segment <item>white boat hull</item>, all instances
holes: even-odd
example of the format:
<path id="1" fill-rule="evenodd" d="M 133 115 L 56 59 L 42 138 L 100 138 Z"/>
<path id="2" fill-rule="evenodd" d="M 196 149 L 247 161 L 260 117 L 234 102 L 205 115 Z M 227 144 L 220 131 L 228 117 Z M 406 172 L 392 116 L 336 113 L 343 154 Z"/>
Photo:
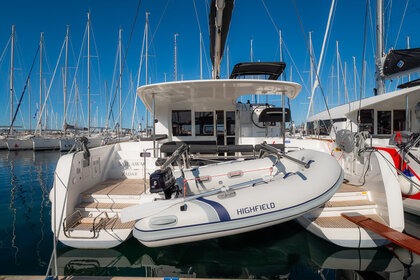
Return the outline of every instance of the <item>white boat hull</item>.
<path id="1" fill-rule="evenodd" d="M 73 138 L 62 138 L 61 140 L 60 138 L 59 148 L 60 146 L 60 151 L 70 151 L 76 144 L 76 140 Z"/>
<path id="2" fill-rule="evenodd" d="M 370 248 L 379 247 L 390 243 L 390 241 L 380 235 L 364 229 L 345 219 L 341 214 L 356 215 L 364 215 L 380 222 L 393 229 L 401 232 L 404 228 L 404 215 L 400 188 L 396 172 L 389 154 L 385 152 L 365 152 L 363 163 L 354 159 L 353 154 L 346 154 L 340 151 L 339 161 L 343 167 L 345 174 L 345 178 L 348 182 L 346 188 L 352 188 L 357 190 L 338 191 L 327 204 L 311 212 L 304 214 L 296 219 L 306 230 L 328 241 L 340 246 L 350 248 Z M 365 166 L 365 163 L 369 164 L 369 167 Z"/>
<path id="3" fill-rule="evenodd" d="M 35 137 L 31 140 L 33 140 L 33 150 L 37 151 L 44 150 L 58 150 L 60 147 L 60 139 L 56 138 L 49 138 L 39 137 Z"/>
<path id="4" fill-rule="evenodd" d="M 33 148 L 33 142 L 31 138 L 27 139 L 14 138 L 10 138 L 6 140 L 7 146 L 9 151 L 22 150 L 32 150 Z"/>
<path id="5" fill-rule="evenodd" d="M 119 245 L 130 237 L 132 233 L 132 229 L 114 229 L 112 230 L 101 230 L 96 238 L 92 238 L 92 232 L 88 231 L 81 231 L 77 232 L 77 236 L 70 238 L 64 235 L 62 231 L 60 233 L 59 239 L 62 244 L 75 248 L 84 249 L 102 249 L 113 248 Z M 87 243 L 86 240 L 90 240 Z"/>

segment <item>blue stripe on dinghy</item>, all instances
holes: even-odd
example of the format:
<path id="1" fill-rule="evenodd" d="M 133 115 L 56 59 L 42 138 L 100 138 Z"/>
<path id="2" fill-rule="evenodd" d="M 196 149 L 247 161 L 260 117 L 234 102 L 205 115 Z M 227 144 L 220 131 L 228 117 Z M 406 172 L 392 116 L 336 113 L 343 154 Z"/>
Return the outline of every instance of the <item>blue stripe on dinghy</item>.
<path id="1" fill-rule="evenodd" d="M 228 212 L 224 206 L 219 203 L 214 201 L 208 200 L 202 197 L 196 199 L 207 204 L 213 207 L 219 217 L 219 220 L 224 222 L 225 221 L 230 221 L 231 219 L 231 218 Z"/>

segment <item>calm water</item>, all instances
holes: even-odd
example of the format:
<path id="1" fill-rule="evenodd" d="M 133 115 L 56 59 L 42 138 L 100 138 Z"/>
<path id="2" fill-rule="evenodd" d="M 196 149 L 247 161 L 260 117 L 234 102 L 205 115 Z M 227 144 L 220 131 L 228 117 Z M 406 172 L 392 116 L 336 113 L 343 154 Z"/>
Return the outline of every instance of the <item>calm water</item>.
<path id="1" fill-rule="evenodd" d="M 142 276 L 161 276 L 225 278 L 301 279 L 420 279 L 420 256 L 416 256 L 417 260 L 414 265 L 403 265 L 388 248 L 358 250 L 341 248 L 330 244 L 308 233 L 292 221 L 271 228 L 240 235 L 194 243 L 160 248 L 149 248 L 142 246 L 136 239 L 131 239 L 117 248 L 106 250 L 82 250 L 59 246 L 57 263 L 60 275 Z M 41 275 L 45 274 L 52 251 L 53 244 L 50 226 L 50 205 L 48 194 L 53 182 L 53 174 L 60 152 L 16 152 L 0 151 L 0 275 L 34 274 Z M 408 232 L 420 238 L 420 217 L 406 215 L 406 227 Z"/>

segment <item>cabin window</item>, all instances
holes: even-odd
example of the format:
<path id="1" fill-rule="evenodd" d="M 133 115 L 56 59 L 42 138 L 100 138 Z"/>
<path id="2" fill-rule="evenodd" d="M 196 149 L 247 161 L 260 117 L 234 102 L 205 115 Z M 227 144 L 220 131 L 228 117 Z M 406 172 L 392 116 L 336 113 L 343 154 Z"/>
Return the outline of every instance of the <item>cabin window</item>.
<path id="1" fill-rule="evenodd" d="M 374 132 L 373 128 L 374 118 L 374 110 L 372 109 L 364 109 L 359 111 L 360 117 L 360 127 L 359 125 L 360 131 L 367 131 L 371 134 L 375 133 Z"/>
<path id="2" fill-rule="evenodd" d="M 393 130 L 396 131 L 402 131 L 406 129 L 405 127 L 406 119 L 406 111 L 404 110 L 394 110 L 393 113 Z"/>
<path id="3" fill-rule="evenodd" d="M 195 112 L 195 135 L 198 136 L 213 136 L 214 134 L 214 113 L 212 112 Z"/>
<path id="4" fill-rule="evenodd" d="M 175 110 L 173 111 L 172 112 L 172 132 L 174 136 L 191 136 L 192 133 L 191 128 L 191 118 L 191 110 Z"/>
<path id="5" fill-rule="evenodd" d="M 226 123 L 227 135 L 230 136 L 234 136 L 235 134 L 235 112 L 233 111 L 226 111 Z"/>
<path id="6" fill-rule="evenodd" d="M 391 134 L 392 130 L 391 123 L 391 111 L 378 111 L 377 114 L 377 133 L 380 134 Z"/>

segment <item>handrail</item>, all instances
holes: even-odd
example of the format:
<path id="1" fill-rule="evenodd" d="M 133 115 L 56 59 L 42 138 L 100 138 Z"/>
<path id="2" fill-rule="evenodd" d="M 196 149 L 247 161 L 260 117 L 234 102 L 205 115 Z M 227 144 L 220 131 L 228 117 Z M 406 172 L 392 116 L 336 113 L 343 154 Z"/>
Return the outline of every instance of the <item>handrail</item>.
<path id="1" fill-rule="evenodd" d="M 309 168 L 311 163 L 314 162 L 310 160 L 307 162 L 302 161 L 290 156 L 289 156 L 284 152 L 276 148 L 269 145 L 264 141 L 261 145 L 261 149 L 263 149 L 267 152 L 273 153 L 279 156 L 280 157 L 284 157 L 292 161 L 301 165 L 306 168 Z"/>
<path id="2" fill-rule="evenodd" d="M 93 218 L 93 220 L 91 224 L 91 228 L 90 230 L 93 234 L 91 237 L 73 236 L 71 234 L 72 231 L 74 231 L 77 225 L 81 224 L 82 219 L 84 218 L 79 210 L 77 210 L 64 219 L 63 224 L 63 231 L 64 235 L 68 238 L 83 239 L 93 239 L 98 238 L 100 230 L 104 228 L 110 219 L 107 212 L 105 211 L 101 212 L 100 214 Z M 68 226 L 67 224 L 66 226 L 66 220 L 69 220 L 67 219 L 72 219 Z M 78 215 L 78 217 L 74 218 L 75 215 Z"/>
<path id="3" fill-rule="evenodd" d="M 178 148 L 176 149 L 168 159 L 164 162 L 160 168 L 163 170 L 167 168 L 170 164 L 179 159 L 180 156 L 188 150 L 188 146 L 184 144 L 183 144 Z"/>

